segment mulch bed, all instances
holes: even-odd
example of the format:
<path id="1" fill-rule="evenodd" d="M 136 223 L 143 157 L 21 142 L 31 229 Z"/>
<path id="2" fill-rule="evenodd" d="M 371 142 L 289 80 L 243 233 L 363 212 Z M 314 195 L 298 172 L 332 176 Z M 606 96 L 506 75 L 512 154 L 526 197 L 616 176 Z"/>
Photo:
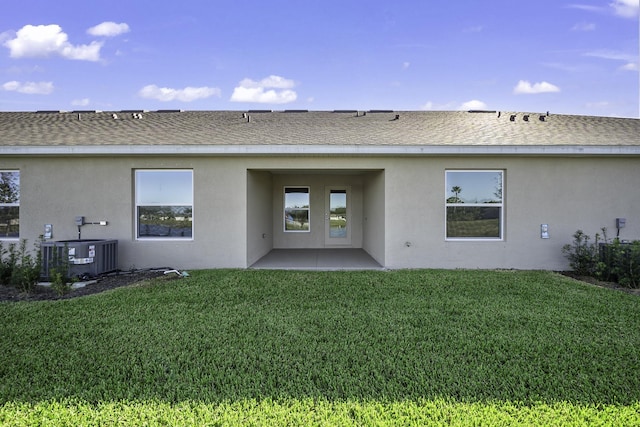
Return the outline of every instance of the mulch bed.
<path id="1" fill-rule="evenodd" d="M 619 283 L 602 281 L 590 276 L 586 276 L 578 275 L 573 272 L 569 271 L 561 271 L 557 273 L 559 273 L 568 277 L 597 286 L 614 290 L 625 292 L 633 295 L 640 296 L 640 289 L 636 289 L 623 287 L 618 284 Z"/>
<path id="2" fill-rule="evenodd" d="M 164 275 L 164 271 L 154 270 L 144 270 L 146 271 L 122 272 L 102 276 L 97 278 L 97 282 L 88 284 L 82 288 L 73 289 L 68 293 L 64 295 L 58 295 L 54 290 L 49 287 L 37 285 L 33 291 L 28 293 L 20 291 L 13 287 L 0 285 L 0 302 L 7 301 L 31 301 L 54 300 L 68 299 L 100 293 L 108 290 L 131 285 L 149 279 L 160 277 L 164 277 L 168 280 L 180 277 L 174 274 Z"/>

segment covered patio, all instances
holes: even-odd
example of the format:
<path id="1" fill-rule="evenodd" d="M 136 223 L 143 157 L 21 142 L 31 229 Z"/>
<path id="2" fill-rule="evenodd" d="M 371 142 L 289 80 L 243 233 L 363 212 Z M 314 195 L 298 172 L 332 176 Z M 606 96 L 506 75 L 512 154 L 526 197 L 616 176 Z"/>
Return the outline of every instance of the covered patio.
<path id="1" fill-rule="evenodd" d="M 384 268 L 377 262 L 365 251 L 359 248 L 323 248 L 319 249 L 274 249 L 249 267 L 257 269 L 316 270 L 381 270 Z"/>

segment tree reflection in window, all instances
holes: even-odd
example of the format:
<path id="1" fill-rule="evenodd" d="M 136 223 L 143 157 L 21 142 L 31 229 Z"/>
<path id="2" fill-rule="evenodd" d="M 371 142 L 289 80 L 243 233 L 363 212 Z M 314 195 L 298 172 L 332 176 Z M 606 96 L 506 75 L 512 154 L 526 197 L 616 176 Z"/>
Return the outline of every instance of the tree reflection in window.
<path id="1" fill-rule="evenodd" d="M 310 229 L 310 193 L 308 187 L 285 187 L 284 192 L 284 231 L 289 232 L 308 232 Z"/>
<path id="2" fill-rule="evenodd" d="M 20 171 L 0 171 L 0 238 L 19 238 L 20 232 L 20 223 L 19 219 L 20 203 Z"/>
<path id="3" fill-rule="evenodd" d="M 137 238 L 193 238 L 193 170 L 137 170 L 136 175 L 136 206 Z"/>
<path id="4" fill-rule="evenodd" d="M 451 239 L 492 239 L 501 240 L 503 236 L 503 171 L 465 171 L 446 171 L 446 238 Z"/>

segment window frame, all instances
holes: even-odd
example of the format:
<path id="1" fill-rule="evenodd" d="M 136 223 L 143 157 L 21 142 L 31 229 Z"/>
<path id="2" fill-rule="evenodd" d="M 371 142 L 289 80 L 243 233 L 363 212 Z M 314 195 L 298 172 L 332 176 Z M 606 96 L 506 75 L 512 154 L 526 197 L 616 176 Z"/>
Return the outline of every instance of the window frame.
<path id="1" fill-rule="evenodd" d="M 506 170 L 502 169 L 445 169 L 444 218 L 444 231 L 445 241 L 490 242 L 501 242 L 505 240 L 505 180 Z M 448 202 L 449 190 L 449 173 L 500 173 L 500 185 L 501 201 L 498 203 L 489 202 L 479 203 L 466 203 L 462 202 L 456 203 L 452 203 Z M 464 207 L 499 208 L 499 237 L 487 237 L 483 236 L 475 237 L 448 237 L 448 207 Z"/>
<path id="2" fill-rule="evenodd" d="M 311 190 L 310 186 L 305 186 L 287 185 L 283 187 L 283 229 L 283 233 L 311 233 Z M 295 210 L 307 211 L 308 226 L 307 229 L 302 229 L 298 230 L 292 229 L 291 230 L 287 229 L 287 217 L 286 213 L 288 209 L 287 208 L 287 189 L 307 189 L 306 193 L 308 196 L 308 204 L 306 208 L 300 208 L 296 207 Z"/>
<path id="3" fill-rule="evenodd" d="M 193 241 L 195 237 L 195 200 L 194 170 L 189 168 L 173 168 L 169 169 L 157 168 L 138 168 L 133 170 L 134 180 L 134 192 L 133 196 L 134 202 L 134 234 L 135 240 L 142 241 Z M 166 203 L 164 202 L 139 204 L 139 198 L 138 177 L 140 173 L 148 173 L 151 172 L 163 172 L 167 173 L 176 172 L 186 172 L 190 173 L 190 193 L 189 197 L 191 201 L 190 206 L 183 203 Z M 154 206 L 174 206 L 178 207 L 187 206 L 191 207 L 191 236 L 150 236 L 140 235 L 139 212 L 139 207 L 152 207 Z"/>
<path id="4" fill-rule="evenodd" d="M 19 240 L 20 238 L 20 190 L 21 182 L 20 174 L 21 174 L 19 169 L 0 169 L 0 173 L 12 173 L 17 174 L 17 178 L 18 196 L 16 202 L 0 202 L 0 208 L 7 208 L 16 207 L 18 211 L 17 222 L 18 231 L 16 236 L 0 235 L 0 240 L 6 241 L 10 241 Z M 6 224 L 7 228 L 6 233 L 9 234 L 9 228 L 11 224 Z"/>

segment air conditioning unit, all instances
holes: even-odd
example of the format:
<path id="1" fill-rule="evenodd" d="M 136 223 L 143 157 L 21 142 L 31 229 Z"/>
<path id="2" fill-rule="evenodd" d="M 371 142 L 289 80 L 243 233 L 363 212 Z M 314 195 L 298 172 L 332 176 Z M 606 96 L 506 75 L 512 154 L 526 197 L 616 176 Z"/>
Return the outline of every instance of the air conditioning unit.
<path id="1" fill-rule="evenodd" d="M 66 260 L 68 264 L 68 277 L 76 277 L 85 276 L 94 277 L 99 275 L 117 270 L 118 252 L 118 240 L 98 240 L 83 239 L 79 240 L 68 240 L 48 242 L 41 243 L 42 267 L 42 278 L 49 278 L 51 270 L 57 268 Z"/>

